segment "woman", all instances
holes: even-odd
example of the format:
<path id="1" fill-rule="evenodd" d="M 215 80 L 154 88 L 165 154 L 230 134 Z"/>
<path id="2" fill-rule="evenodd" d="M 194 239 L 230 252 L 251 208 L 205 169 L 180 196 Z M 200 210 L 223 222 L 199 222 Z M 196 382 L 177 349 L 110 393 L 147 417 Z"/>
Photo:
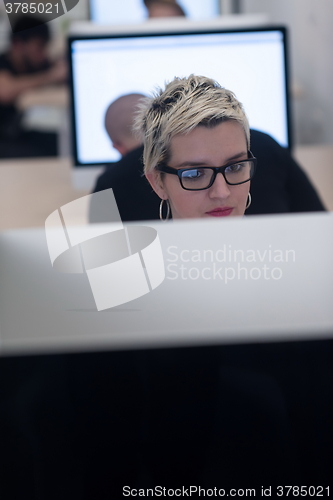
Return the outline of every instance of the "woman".
<path id="1" fill-rule="evenodd" d="M 144 146 L 144 172 L 153 189 L 161 199 L 160 212 L 161 220 L 164 202 L 166 206 L 166 218 L 169 218 L 171 211 L 173 219 L 188 218 L 242 216 L 251 202 L 250 181 L 254 174 L 256 161 L 249 149 L 250 135 L 248 121 L 241 104 L 231 91 L 224 89 L 216 81 L 205 77 L 192 75 L 187 78 L 176 78 L 154 97 L 143 100 L 138 113 L 135 127 L 142 135 Z"/>

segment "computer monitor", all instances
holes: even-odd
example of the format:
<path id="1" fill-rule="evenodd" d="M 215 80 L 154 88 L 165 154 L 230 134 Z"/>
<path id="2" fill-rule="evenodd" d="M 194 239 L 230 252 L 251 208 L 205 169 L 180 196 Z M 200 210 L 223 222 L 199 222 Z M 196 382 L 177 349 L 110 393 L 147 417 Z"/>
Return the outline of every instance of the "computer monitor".
<path id="1" fill-rule="evenodd" d="M 199 28 L 190 32 L 173 30 L 151 33 L 131 33 L 123 34 L 116 32 L 110 35 L 74 35 L 69 38 L 69 48 L 71 71 L 72 108 L 73 124 L 73 149 L 76 166 L 101 165 L 119 160 L 119 154 L 113 147 L 104 127 L 104 118 L 106 110 L 110 103 L 122 95 L 130 93 L 141 93 L 148 95 L 158 86 L 162 86 L 176 76 L 183 77 L 192 74 L 204 75 L 216 79 L 221 85 L 234 91 L 238 99 L 243 103 L 252 128 L 268 133 L 284 147 L 290 147 L 290 119 L 289 115 L 286 31 L 283 27 L 248 29 L 249 28 L 225 30 L 216 28 Z"/>
<path id="2" fill-rule="evenodd" d="M 126 239 L 119 223 L 112 225 L 103 224 L 75 226 L 78 215 L 86 211 L 89 195 L 61 207 L 62 223 L 57 210 L 46 220 L 46 235 L 43 229 L 9 231 L 0 235 L 0 268 L 1 272 L 0 307 L 0 355 L 23 352 L 51 352 L 55 350 L 117 349 L 223 343 L 287 340 L 302 340 L 330 335 L 333 327 L 333 311 L 331 306 L 333 263 L 331 256 L 333 236 L 333 214 L 320 213 L 240 218 L 234 217 L 229 220 L 175 220 L 170 224 L 154 221 L 126 224 L 127 235 Z M 128 256 L 125 238 L 131 250 Z M 139 232 L 133 237 L 133 229 Z"/>
<path id="3" fill-rule="evenodd" d="M 61 273 L 52 268 L 44 229 L 15 230 L 0 234 L 0 396 L 1 480 L 0 484 L 1 498 L 36 498 L 35 491 L 47 491 L 45 498 L 119 498 L 137 495 L 138 488 L 170 488 L 170 495 L 146 494 L 149 498 L 173 496 L 172 488 L 193 487 L 192 497 L 197 498 L 195 487 L 203 487 L 200 497 L 235 497 L 235 489 L 240 488 L 238 496 L 285 497 L 293 484 L 296 497 L 300 487 L 311 496 L 328 496 L 332 473 L 333 374 L 332 369 L 333 343 L 332 274 L 333 214 L 322 213 L 257 217 L 229 220 L 175 221 L 171 224 L 145 222 L 146 229 L 156 229 L 165 258 L 166 277 L 162 284 L 136 299 L 102 311 L 97 311 L 86 274 Z M 58 254 L 77 234 L 67 222 L 69 209 L 61 206 L 63 222 L 53 230 L 61 229 L 53 242 Z M 134 279 L 123 281 L 125 289 L 132 291 Z M 121 293 L 120 287 L 111 281 L 110 291 Z M 68 239 L 60 236 L 67 229 Z"/>
<path id="4" fill-rule="evenodd" d="M 90 18 L 94 23 L 103 24 L 119 24 L 136 23 L 141 22 L 147 18 L 147 9 L 145 8 L 143 0 L 123 0 L 121 3 L 116 0 L 90 0 Z M 220 9 L 220 4 L 219 0 L 179 0 L 178 3 L 183 9 L 187 17 L 191 19 L 202 20 L 209 19 L 219 15 Z"/>

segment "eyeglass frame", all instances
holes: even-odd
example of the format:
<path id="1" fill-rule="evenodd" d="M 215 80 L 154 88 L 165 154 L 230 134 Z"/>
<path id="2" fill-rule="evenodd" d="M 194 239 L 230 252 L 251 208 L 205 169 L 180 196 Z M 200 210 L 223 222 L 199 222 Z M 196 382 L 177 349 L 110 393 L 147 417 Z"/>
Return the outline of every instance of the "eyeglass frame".
<path id="1" fill-rule="evenodd" d="M 224 166 L 218 167 L 193 167 L 183 168 L 177 169 L 169 166 L 162 163 L 156 167 L 156 170 L 162 173 L 167 173 L 177 175 L 179 179 L 181 187 L 185 190 L 193 191 L 197 191 L 209 189 L 214 183 L 216 179 L 217 174 L 220 173 L 222 174 L 225 181 L 228 185 L 240 185 L 250 181 L 254 177 L 256 170 L 257 163 L 257 159 L 250 150 L 248 150 L 249 158 L 236 162 L 230 163 Z M 185 188 L 182 183 L 182 173 L 185 171 L 189 171 L 196 168 L 207 169 L 213 170 L 213 174 L 210 183 L 207 187 L 203 188 L 199 188 L 193 189 L 189 188 Z M 250 160 L 253 162 L 253 169 L 251 177 L 245 181 L 240 182 L 236 183 L 231 183 L 226 179 L 225 172 L 226 168 L 243 163 Z"/>

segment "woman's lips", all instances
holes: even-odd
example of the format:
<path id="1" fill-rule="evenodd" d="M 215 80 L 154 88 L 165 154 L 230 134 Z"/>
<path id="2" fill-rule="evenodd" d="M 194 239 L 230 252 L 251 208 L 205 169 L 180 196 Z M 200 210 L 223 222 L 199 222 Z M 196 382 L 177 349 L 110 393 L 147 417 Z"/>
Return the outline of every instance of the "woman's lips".
<path id="1" fill-rule="evenodd" d="M 233 209 L 234 208 L 228 207 L 220 207 L 208 212 L 205 213 L 210 216 L 217 217 L 229 216 L 231 213 Z"/>

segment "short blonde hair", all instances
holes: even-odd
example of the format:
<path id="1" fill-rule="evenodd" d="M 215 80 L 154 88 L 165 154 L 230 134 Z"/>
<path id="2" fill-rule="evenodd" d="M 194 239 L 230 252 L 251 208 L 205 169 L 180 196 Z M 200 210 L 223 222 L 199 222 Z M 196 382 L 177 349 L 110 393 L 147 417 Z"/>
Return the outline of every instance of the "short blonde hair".
<path id="1" fill-rule="evenodd" d="M 242 105 L 236 98 L 233 92 L 221 87 L 219 83 L 207 77 L 191 75 L 187 78 L 176 78 L 165 86 L 165 90 L 159 89 L 153 97 L 143 99 L 139 105 L 136 116 L 134 128 L 144 144 L 144 152 L 143 156 L 145 173 L 152 171 L 156 166 L 167 161 L 170 155 L 170 141 L 175 135 L 188 133 L 198 126 L 213 127 L 224 121 L 231 120 L 237 121 L 242 127 L 245 133 L 248 149 L 250 145 L 250 135 L 249 124 Z"/>

